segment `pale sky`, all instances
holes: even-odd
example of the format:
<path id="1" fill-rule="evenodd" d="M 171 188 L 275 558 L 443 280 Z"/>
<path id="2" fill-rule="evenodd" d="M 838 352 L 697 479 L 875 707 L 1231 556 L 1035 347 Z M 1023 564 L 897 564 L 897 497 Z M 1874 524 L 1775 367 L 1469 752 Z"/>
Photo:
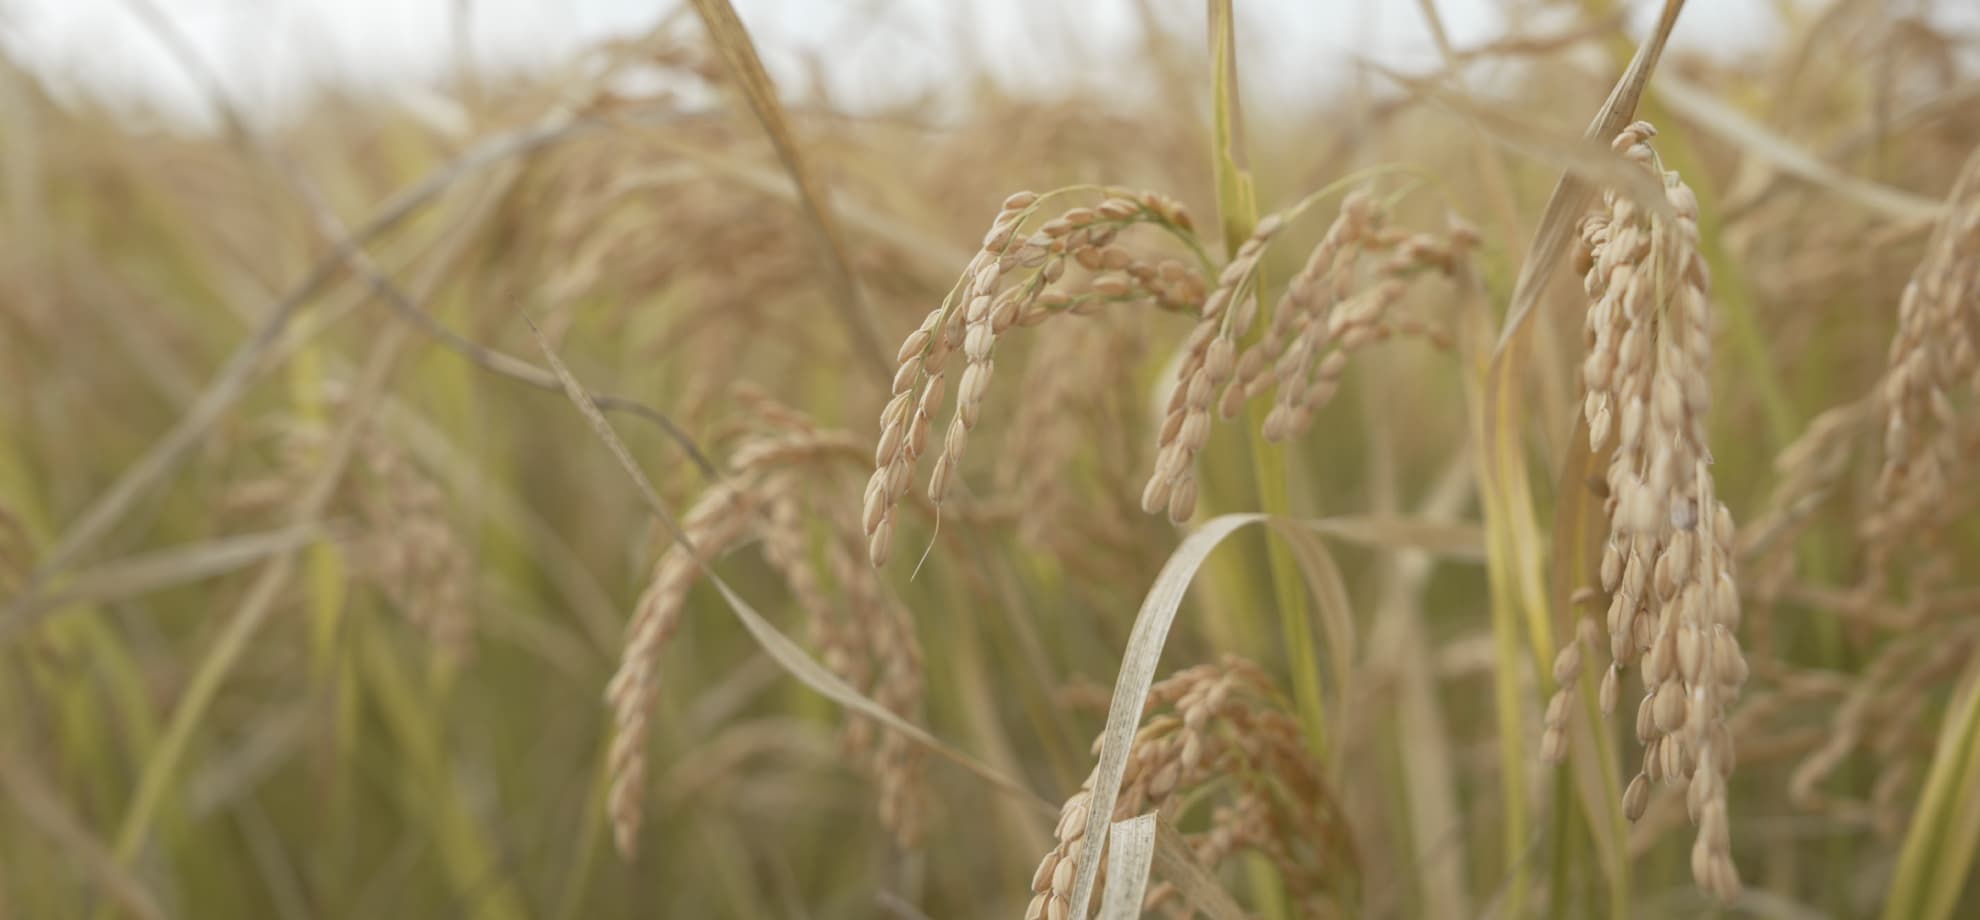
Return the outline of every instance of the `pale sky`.
<path id="1" fill-rule="evenodd" d="M 197 121 L 209 114 L 197 89 L 132 10 L 133 2 L 151 2 L 175 20 L 243 106 L 263 115 L 287 110 L 314 87 L 332 83 L 397 94 L 434 84 L 454 67 L 454 16 L 467 9 L 473 57 L 487 68 L 528 71 L 551 68 L 591 40 L 641 31 L 678 5 L 680 0 L 0 0 L 0 47 L 59 91 L 126 106 L 148 107 Z M 877 106 L 957 83 L 964 70 L 981 63 L 1008 81 L 1040 84 L 1069 78 L 1105 83 L 1113 60 L 1137 47 L 1137 0 L 735 0 L 780 84 L 804 81 L 801 51 L 827 51 L 825 78 L 840 101 Z M 1431 63 L 1434 52 L 1415 3 L 1404 0 L 1238 0 L 1248 93 L 1280 91 L 1318 95 L 1338 86 L 1360 54 L 1403 65 Z M 1719 0 L 1689 4 L 1676 44 L 1725 49 L 1768 41 L 1774 0 Z M 1487 41 L 1505 29 L 1493 0 L 1437 0 L 1446 24 L 1459 44 Z M 1151 5 L 1178 31 L 1201 34 L 1203 0 L 1151 0 Z M 1649 19 L 1658 3 L 1637 1 L 1639 19 Z"/>

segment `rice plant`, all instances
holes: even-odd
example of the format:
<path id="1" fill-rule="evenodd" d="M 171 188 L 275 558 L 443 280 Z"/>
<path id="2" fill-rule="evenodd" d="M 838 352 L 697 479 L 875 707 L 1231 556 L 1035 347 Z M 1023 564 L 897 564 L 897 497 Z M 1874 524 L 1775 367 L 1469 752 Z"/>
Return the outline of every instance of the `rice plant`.
<path id="1" fill-rule="evenodd" d="M 1359 84 L 1307 107 L 1245 79 L 1262 7 L 1209 0 L 1184 32 L 1146 3 L 1132 77 L 1163 90 L 1148 104 L 1074 82 L 1023 92 L 988 79 L 944 101 L 858 116 L 824 90 L 778 87 L 730 3 L 700 0 L 644 33 L 604 42 L 559 76 L 451 87 L 446 118 L 383 98 L 325 97 L 278 125 L 233 110 L 213 132 L 149 130 L 0 69 L 0 917 L 1264 917 L 1960 917 L 1980 913 L 1980 518 L 1980 59 L 1952 4 L 1780 3 L 1774 43 L 1728 59 L 1671 45 L 1685 4 L 1503 3 L 1504 35 L 1466 47 L 1420 2 L 1437 58 L 1407 70 L 1361 61 Z"/>

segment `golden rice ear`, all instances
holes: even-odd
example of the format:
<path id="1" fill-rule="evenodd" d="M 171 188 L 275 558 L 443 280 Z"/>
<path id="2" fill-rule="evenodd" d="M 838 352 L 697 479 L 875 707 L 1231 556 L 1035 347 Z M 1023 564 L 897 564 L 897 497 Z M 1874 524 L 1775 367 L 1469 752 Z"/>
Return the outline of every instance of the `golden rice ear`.
<path id="1" fill-rule="evenodd" d="M 1152 261 L 1116 244 L 1123 230 L 1144 223 L 1195 244 L 1183 206 L 1158 193 L 1108 189 L 1096 205 L 1070 207 L 1059 216 L 1031 226 L 1039 208 L 1051 199 L 1092 192 L 1085 187 L 1043 193 L 1019 192 L 1008 196 L 942 306 L 928 313 L 897 350 L 892 377 L 893 398 L 882 412 L 873 475 L 866 492 L 864 514 L 873 565 L 882 565 L 891 554 L 896 505 L 906 496 L 936 410 L 943 399 L 944 366 L 951 350 L 961 350 L 965 362 L 956 387 L 956 407 L 929 481 L 928 496 L 939 507 L 960 477 L 969 433 L 982 423 L 996 368 L 995 353 L 1003 338 L 1019 328 L 1031 328 L 1056 315 L 1086 316 L 1115 305 L 1151 305 L 1163 310 L 1201 310 L 1205 287 L 1198 272 L 1173 260 Z M 1162 489 L 1160 507 L 1183 513 L 1193 492 Z M 1068 264 L 1079 267 L 1069 278 Z"/>
<path id="2" fill-rule="evenodd" d="M 1653 206 L 1662 198 L 1640 172 L 1622 168 L 1605 144 L 1630 122 L 1683 6 L 1681 0 L 1668 0 L 1655 27 L 1637 47 L 1629 65 L 1578 142 L 1549 143 L 1534 152 L 1564 166 L 1519 266 L 1504 321 L 1494 334 L 1494 318 L 1477 275 L 1462 278 L 1466 295 L 1460 337 L 1467 361 L 1486 368 L 1473 405 L 1493 583 L 1493 631 L 1508 648 L 1516 647 L 1522 617 L 1570 608 L 1569 597 L 1595 560 L 1584 557 L 1603 509 L 1577 485 L 1600 467 L 1591 459 L 1585 422 L 1578 422 L 1566 463 L 1561 464 L 1558 495 L 1565 496 L 1554 525 L 1554 585 L 1544 596 L 1524 586 L 1545 583 L 1548 562 L 1530 495 L 1531 472 L 1523 443 L 1530 413 L 1522 412 L 1521 386 L 1535 364 L 1531 321 L 1552 276 L 1573 246 L 1600 179 L 1613 176 Z M 1592 748 L 1597 757 L 1571 757 L 1582 809 L 1606 872 L 1613 879 L 1626 877 L 1628 857 L 1615 829 L 1621 820 L 1604 801 L 1604 791 L 1620 785 L 1614 774 L 1611 740 L 1594 732 Z M 1532 121 L 1444 92 L 1435 98 L 1450 100 L 1490 137 L 1520 146 L 1539 133 L 1505 128 Z M 1524 721 L 1516 700 L 1508 696 L 1499 701 L 1503 761 L 1516 764 L 1528 742 L 1515 728 Z M 1531 823 L 1526 797 L 1510 773 L 1503 780 L 1507 825 L 1518 838 Z M 1546 667 L 1555 653 L 1547 629 L 1531 630 L 1530 661 L 1501 656 L 1502 668 Z M 1517 911 L 1527 884 L 1526 866 L 1510 856 L 1508 890 Z"/>
<path id="3" fill-rule="evenodd" d="M 1903 541 L 1916 529 L 1944 526 L 1943 490 L 1967 477 L 1960 460 L 1967 452 L 1961 433 L 1973 427 L 1973 408 L 1959 399 L 1958 392 L 1980 373 L 1980 256 L 1980 150 L 1969 156 L 1921 261 L 1900 294 L 1897 328 L 1889 346 L 1887 368 L 1874 396 L 1882 417 L 1882 463 L 1874 486 L 1879 508 L 1861 527 L 1868 540 L 1887 547 Z"/>
<path id="4" fill-rule="evenodd" d="M 1603 564 L 1604 587 L 1613 594 L 1610 642 L 1620 668 L 1641 662 L 1646 687 L 1637 732 L 1647 745 L 1641 778 L 1689 783 L 1694 814 L 1705 816 L 1692 857 L 1696 882 L 1719 897 L 1730 899 L 1740 890 L 1725 818 L 1731 738 L 1725 717 L 1746 676 L 1737 638 L 1737 594 L 1732 589 L 1735 545 L 1730 515 L 1716 500 L 1705 424 L 1710 405 L 1712 307 L 1697 242 L 1697 202 L 1675 173 L 1664 171 L 1649 143 L 1655 128 L 1637 121 L 1616 136 L 1614 149 L 1658 178 L 1670 207 L 1663 212 L 1611 191 L 1602 217 L 1582 223 L 1587 258 L 1585 289 L 1592 302 L 1585 321 L 1589 355 L 1583 359 L 1584 425 L 1592 428 L 1619 414 L 1620 429 L 1606 459 L 1609 530 Z M 1550 707 L 1548 741 L 1555 740 Z"/>

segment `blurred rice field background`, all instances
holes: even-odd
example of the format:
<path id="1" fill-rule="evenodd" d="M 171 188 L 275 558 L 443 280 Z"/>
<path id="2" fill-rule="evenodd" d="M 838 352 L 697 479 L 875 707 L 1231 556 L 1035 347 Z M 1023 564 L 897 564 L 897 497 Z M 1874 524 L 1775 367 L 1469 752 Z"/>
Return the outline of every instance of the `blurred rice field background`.
<path id="1" fill-rule="evenodd" d="M 530 13 L 434 3 L 441 30 L 507 29 L 516 67 L 437 54 L 418 86 L 360 81 L 290 92 L 210 54 L 215 4 L 103 4 L 102 34 L 151 43 L 149 71 L 64 70 L 32 37 L 59 13 L 21 6 L 0 69 L 0 917 L 274 918 L 949 917 L 1242 917 L 1956 917 L 1980 915 L 1980 522 L 1980 18 L 1948 1 L 1675 2 L 1111 3 L 1082 14 L 1040 4 L 803 6 L 706 1 L 630 12 L 533 48 Z"/>

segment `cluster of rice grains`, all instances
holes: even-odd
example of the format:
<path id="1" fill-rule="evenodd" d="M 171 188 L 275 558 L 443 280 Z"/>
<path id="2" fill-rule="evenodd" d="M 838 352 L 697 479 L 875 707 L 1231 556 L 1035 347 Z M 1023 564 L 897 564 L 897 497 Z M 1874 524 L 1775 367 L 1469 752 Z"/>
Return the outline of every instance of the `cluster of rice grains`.
<path id="1" fill-rule="evenodd" d="M 1227 780 L 1233 800 L 1212 810 L 1207 829 L 1184 835 L 1198 861 L 1212 869 L 1240 850 L 1258 852 L 1276 866 L 1302 917 L 1336 916 L 1334 894 L 1354 875 L 1355 856 L 1321 766 L 1307 753 L 1298 724 L 1262 669 L 1248 660 L 1229 655 L 1218 663 L 1188 668 L 1152 686 L 1140 730 L 1135 735 L 1113 816 L 1116 821 L 1157 810 L 1170 819 Z M 1091 776 L 1063 806 L 1055 832 L 1056 844 L 1036 868 L 1025 920 L 1066 920 L 1080 860 L 1104 858 L 1086 850 L 1085 826 L 1091 804 Z M 1176 889 L 1165 882 L 1151 887 L 1144 906 L 1150 911 L 1175 899 Z"/>
<path id="2" fill-rule="evenodd" d="M 1886 369 L 1868 397 L 1819 416 L 1777 462 L 1786 479 L 1781 492 L 1808 505 L 1823 499 L 1844 474 L 1855 437 L 1881 435 L 1881 464 L 1856 519 L 1864 553 L 1859 584 L 1811 598 L 1852 622 L 1886 631 L 1890 639 L 1871 649 L 1847 681 L 1830 670 L 1781 668 L 1780 704 L 1766 707 L 1791 714 L 1795 696 L 1818 698 L 1834 712 L 1817 745 L 1796 767 L 1788 782 L 1789 798 L 1797 807 L 1867 824 L 1893 838 L 1905 828 L 1906 808 L 1932 751 L 1930 709 L 1934 689 L 1955 680 L 1980 642 L 1980 625 L 1973 622 L 1968 554 L 1947 532 L 1969 515 L 1975 498 L 1969 471 L 1980 457 L 1980 424 L 1972 409 L 1980 388 L 1980 151 L 1968 157 L 1920 261 L 1902 290 Z M 1867 792 L 1825 786 L 1855 756 L 1866 753 L 1876 772 Z"/>
<path id="3" fill-rule="evenodd" d="M 675 543 L 660 556 L 632 617 L 620 666 L 606 690 L 615 725 L 608 757 L 610 814 L 619 851 L 629 855 L 635 851 L 647 782 L 649 724 L 659 680 L 659 655 L 679 624 L 688 592 L 706 565 L 752 538 L 760 541 L 764 560 L 785 581 L 829 670 L 889 710 L 908 719 L 918 715 L 923 689 L 921 646 L 912 620 L 861 558 L 862 537 L 845 515 L 832 513 L 838 475 L 861 461 L 865 449 L 847 433 L 818 430 L 801 414 L 759 396 L 744 394 L 753 421 L 730 455 L 727 472 L 707 489 L 681 522 L 691 549 Z M 847 723 L 843 738 L 848 754 L 871 774 L 879 788 L 881 822 L 905 845 L 914 842 L 921 831 L 924 751 L 912 740 L 856 717 Z M 826 533 L 816 540 L 806 521 L 827 522 Z"/>
<path id="4" fill-rule="evenodd" d="M 1155 467 L 1142 495 L 1142 508 L 1151 514 L 1165 507 L 1172 522 L 1183 523 L 1194 513 L 1196 494 L 1194 460 L 1208 441 L 1212 406 L 1223 420 L 1236 419 L 1248 401 L 1272 390 L 1276 398 L 1260 432 L 1267 441 L 1283 441 L 1307 430 L 1313 412 L 1331 400 L 1352 351 L 1398 334 L 1416 336 L 1447 348 L 1450 336 L 1435 324 L 1391 314 L 1412 279 L 1428 272 L 1449 272 L 1476 242 L 1475 232 L 1456 225 L 1447 239 L 1387 226 L 1385 207 L 1366 192 L 1347 195 L 1339 215 L 1286 288 L 1263 334 L 1247 347 L 1241 347 L 1256 320 L 1259 306 L 1258 267 L 1268 247 L 1299 209 L 1263 218 L 1220 274 L 1217 287 L 1202 304 L 1197 325 L 1184 344 L 1185 355 L 1162 424 Z M 1365 255 L 1384 254 L 1372 267 L 1364 265 Z"/>
<path id="5" fill-rule="evenodd" d="M 1141 318 L 1122 312 L 1109 312 L 1056 326 L 1033 344 L 1015 388 L 1025 396 L 1012 402 L 1003 452 L 1026 462 L 995 465 L 990 473 L 998 498 L 1023 511 L 1014 522 L 1016 539 L 1049 554 L 1065 571 L 1072 590 L 1102 592 L 1138 585 L 1146 579 L 1148 561 L 1167 551 L 1161 546 L 1167 535 L 1147 526 L 1137 507 L 1140 483 L 1119 473 L 1143 463 L 1145 395 L 1135 384 L 1135 371 L 1148 356 L 1151 331 Z"/>
<path id="6" fill-rule="evenodd" d="M 452 516 L 449 499 L 442 482 L 387 431 L 373 426 L 360 435 L 356 460 L 336 498 L 339 508 L 348 508 L 358 534 L 347 544 L 353 571 L 428 640 L 443 660 L 459 664 L 471 653 L 474 637 L 473 568 L 471 554 Z M 229 491 L 224 505 L 230 514 L 280 513 L 316 471 L 329 436 L 328 424 L 285 416 L 277 420 L 278 466 L 271 473 L 237 483 Z"/>
<path id="7" fill-rule="evenodd" d="M 1013 328 L 1034 326 L 1060 314 L 1089 315 L 1113 305 L 1136 304 L 1193 317 L 1160 433 L 1154 471 L 1141 496 L 1142 509 L 1184 523 L 1196 510 L 1195 459 L 1207 442 L 1212 406 L 1227 421 L 1268 391 L 1276 395 L 1261 432 L 1271 442 L 1296 437 L 1334 393 L 1352 351 L 1395 336 L 1412 336 L 1447 349 L 1450 336 L 1439 326 L 1393 310 L 1417 279 L 1451 273 L 1476 244 L 1476 234 L 1458 224 L 1446 235 L 1409 232 L 1389 225 L 1387 205 L 1363 191 L 1345 197 L 1339 215 L 1289 284 L 1265 328 L 1258 330 L 1260 263 L 1283 230 L 1312 200 L 1263 219 L 1220 272 L 1214 269 L 1184 208 L 1162 195 L 1105 188 L 1098 204 L 1073 207 L 1027 231 L 1046 201 L 1081 189 L 1039 194 L 1024 192 L 1008 197 L 954 291 L 903 342 L 865 496 L 862 521 L 872 564 L 883 565 L 891 553 L 897 515 L 944 401 L 951 354 L 962 351 L 956 406 L 927 487 L 937 508 L 955 485 L 968 438 L 980 422 L 999 340 Z M 1354 875 L 1338 865 L 1353 858 L 1343 825 L 1298 732 L 1254 664 L 1231 661 L 1189 670 L 1156 687 L 1149 706 L 1176 710 L 1150 719 L 1135 741 L 1118 816 L 1177 806 L 1178 796 L 1222 775 L 1237 777 L 1237 800 L 1213 813 L 1210 828 L 1189 838 L 1201 860 L 1213 866 L 1238 849 L 1257 850 L 1275 862 L 1309 915 L 1327 915 L 1328 890 Z M 1038 869 L 1028 917 L 1063 920 L 1082 847 L 1087 791 L 1065 804 L 1057 846 Z M 1094 338 L 1092 344 L 1113 349 L 1074 357 L 1091 365 L 1055 396 L 1051 386 L 1027 387 L 1028 401 L 1068 406 L 1092 395 L 1101 373 L 1127 374 L 1142 348 L 1137 334 Z M 1190 251 L 1193 261 L 1142 256 L 1119 242 L 1135 224 L 1165 233 Z M 1150 907 L 1173 896 L 1173 888 L 1159 884 L 1150 895 Z M 1014 438 L 1045 438 L 1020 425 Z"/>
<path id="8" fill-rule="evenodd" d="M 1888 548 L 1923 528 L 1939 529 L 1971 505 L 1952 499 L 1962 478 L 1980 457 L 1980 425 L 1971 411 L 1962 412 L 1959 403 L 1980 395 L 1980 154 L 1969 160 L 1950 198 L 1948 214 L 1935 231 L 1925 257 L 1905 287 L 1899 305 L 1899 326 L 1890 347 L 1889 366 L 1879 392 L 1884 410 L 1884 463 L 1876 483 L 1877 508 L 1864 525 L 1875 562 L 1880 570 Z"/>
<path id="9" fill-rule="evenodd" d="M 383 594 L 429 637 L 440 653 L 456 661 L 467 655 L 472 638 L 471 581 L 470 556 L 449 518 L 446 496 L 440 484 L 394 444 L 375 433 L 362 444 L 364 470 L 376 485 L 359 493 L 365 517 L 379 538 L 367 542 L 359 560 Z"/>
<path id="10" fill-rule="evenodd" d="M 1639 665 L 1644 689 L 1634 727 L 1644 750 L 1641 770 L 1624 793 L 1624 810 L 1632 821 L 1645 812 L 1652 783 L 1685 784 L 1688 813 L 1699 828 L 1692 852 L 1692 873 L 1701 886 L 1724 900 L 1736 896 L 1741 886 L 1732 860 L 1726 794 L 1734 753 L 1725 715 L 1748 674 L 1737 637 L 1741 605 L 1733 575 L 1734 527 L 1730 512 L 1715 497 L 1706 437 L 1713 315 L 1707 270 L 1697 247 L 1697 201 L 1675 173 L 1663 171 L 1647 141 L 1655 130 L 1639 121 L 1616 137 L 1613 149 L 1659 178 L 1670 210 L 1652 208 L 1611 191 L 1603 210 L 1584 220 L 1580 264 L 1591 305 L 1586 318 L 1588 351 L 1582 371 L 1591 450 L 1612 446 L 1605 478 L 1610 532 L 1600 566 L 1601 589 L 1609 595 L 1607 623 L 1612 661 L 1599 690 L 1604 712 L 1617 706 L 1622 671 Z M 1553 761 L 1565 758 L 1568 699 L 1581 668 L 1581 645 L 1595 638 L 1587 623 L 1555 662 L 1560 688 L 1549 706 L 1542 752 Z"/>
<path id="11" fill-rule="evenodd" d="M 1250 337 L 1259 309 L 1258 268 L 1270 245 L 1307 204 L 1264 218 L 1209 286 L 1204 275 L 1211 269 L 1186 210 L 1160 194 L 1108 189 L 1097 206 L 1072 208 L 1027 234 L 1022 231 L 1046 200 L 1080 190 L 1072 189 L 1041 195 L 1023 191 L 1008 198 L 954 291 L 902 344 L 891 399 L 882 412 L 874 472 L 865 494 L 864 521 L 875 565 L 890 557 L 897 505 L 907 490 L 945 395 L 947 359 L 959 347 L 964 354 L 955 411 L 930 477 L 928 495 L 939 504 L 954 485 L 970 432 L 978 426 L 999 339 L 1014 326 L 1033 326 L 1059 314 L 1085 315 L 1114 304 L 1138 303 L 1195 317 L 1160 430 L 1154 470 L 1140 496 L 1143 509 L 1182 524 L 1196 507 L 1195 459 L 1208 441 L 1213 406 L 1224 419 L 1235 418 L 1249 400 L 1274 391 L 1275 400 L 1261 434 L 1277 442 L 1304 432 L 1314 411 L 1331 399 L 1352 351 L 1397 335 L 1414 336 L 1447 348 L 1450 336 L 1439 326 L 1392 310 L 1416 278 L 1450 271 L 1477 242 L 1473 231 L 1456 225 L 1446 237 L 1389 227 L 1386 206 L 1365 192 L 1348 195 L 1338 217 L 1288 286 L 1266 329 Z M 1138 223 L 1164 231 L 1192 250 L 1197 267 L 1173 258 L 1147 259 L 1117 243 L 1123 230 Z"/>
<path id="12" fill-rule="evenodd" d="M 1137 224 L 1154 225 L 1193 243 L 1191 219 L 1180 205 L 1158 194 L 1111 190 L 1098 206 L 1074 208 L 1021 237 L 1021 229 L 1048 197 L 1022 191 L 1008 198 L 962 277 L 940 308 L 931 311 L 900 347 L 891 398 L 882 412 L 874 473 L 866 489 L 863 517 L 872 563 L 881 565 L 890 557 L 896 507 L 909 488 L 916 464 L 927 447 L 932 420 L 944 401 L 948 358 L 960 347 L 964 362 L 957 387 L 957 405 L 928 484 L 928 496 L 939 505 L 953 486 L 971 431 L 977 426 L 994 369 L 993 350 L 999 338 L 1015 326 L 1034 326 L 1062 313 L 1087 314 L 1113 304 L 1144 302 L 1166 310 L 1195 312 L 1207 292 L 1201 274 L 1177 259 L 1147 261 L 1115 243 L 1123 230 Z M 1066 278 L 1070 264 L 1082 269 L 1076 281 Z"/>

